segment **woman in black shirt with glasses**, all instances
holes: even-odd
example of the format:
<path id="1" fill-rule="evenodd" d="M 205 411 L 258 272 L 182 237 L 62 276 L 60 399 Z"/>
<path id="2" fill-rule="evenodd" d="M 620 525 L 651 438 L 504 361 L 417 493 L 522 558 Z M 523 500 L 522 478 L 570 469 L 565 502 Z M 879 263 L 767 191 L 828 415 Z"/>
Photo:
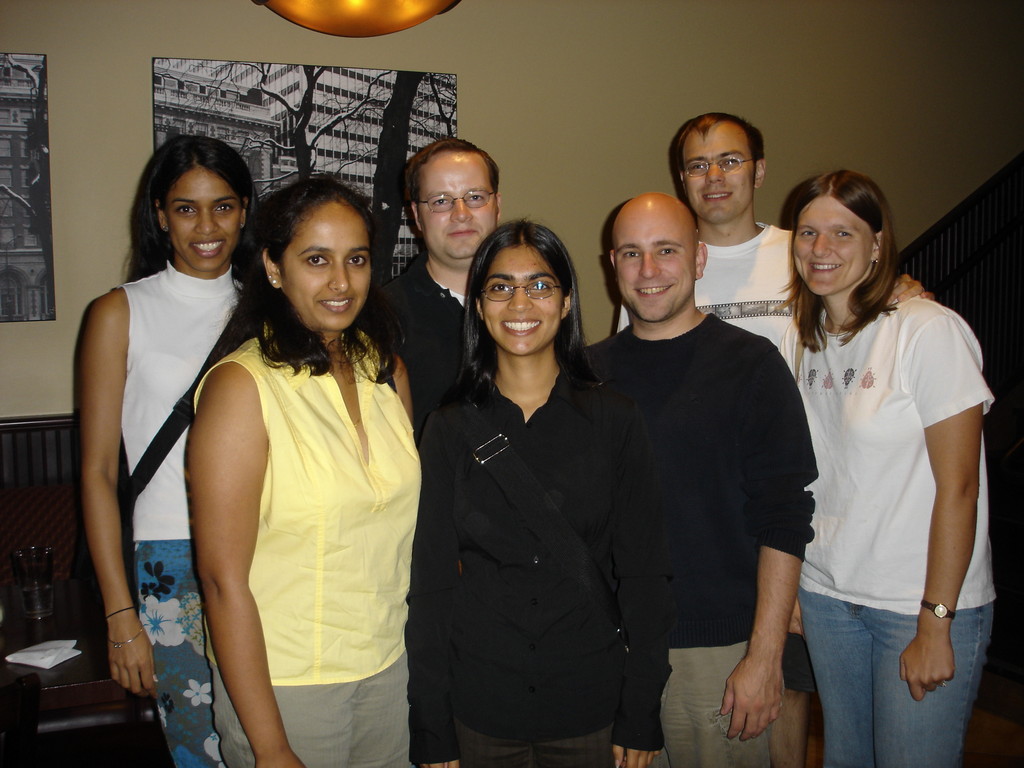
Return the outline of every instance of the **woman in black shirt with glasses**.
<path id="1" fill-rule="evenodd" d="M 423 483 L 413 558 L 407 643 L 410 661 L 411 757 L 416 764 L 468 768 L 495 764 L 540 768 L 601 765 L 647 766 L 661 748 L 660 696 L 667 674 L 667 634 L 673 619 L 663 521 L 647 435 L 635 404 L 599 385 L 586 357 L 574 270 L 564 245 L 549 229 L 526 220 L 500 226 L 479 248 L 470 276 L 461 370 L 451 403 L 429 417 L 421 446 Z"/>

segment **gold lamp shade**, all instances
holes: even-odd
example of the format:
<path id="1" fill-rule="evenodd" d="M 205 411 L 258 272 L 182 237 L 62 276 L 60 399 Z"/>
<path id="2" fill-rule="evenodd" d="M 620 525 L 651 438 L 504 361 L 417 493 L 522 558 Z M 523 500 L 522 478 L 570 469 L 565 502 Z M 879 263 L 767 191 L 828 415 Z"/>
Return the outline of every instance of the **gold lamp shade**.
<path id="1" fill-rule="evenodd" d="M 259 5 L 264 5 L 287 20 L 313 30 L 334 35 L 350 37 L 365 37 L 382 35 L 406 29 L 421 23 L 456 4 L 453 0 L 252 0 Z"/>

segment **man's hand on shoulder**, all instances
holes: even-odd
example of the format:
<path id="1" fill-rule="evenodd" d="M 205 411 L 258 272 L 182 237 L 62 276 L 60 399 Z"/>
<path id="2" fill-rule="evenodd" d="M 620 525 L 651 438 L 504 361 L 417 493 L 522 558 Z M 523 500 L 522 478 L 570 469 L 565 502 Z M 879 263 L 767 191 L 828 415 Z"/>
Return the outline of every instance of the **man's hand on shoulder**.
<path id="1" fill-rule="evenodd" d="M 895 304 L 918 296 L 925 299 L 932 300 L 936 299 L 934 293 L 926 291 L 924 285 L 907 274 L 902 274 L 897 279 L 893 289 L 891 299 Z"/>

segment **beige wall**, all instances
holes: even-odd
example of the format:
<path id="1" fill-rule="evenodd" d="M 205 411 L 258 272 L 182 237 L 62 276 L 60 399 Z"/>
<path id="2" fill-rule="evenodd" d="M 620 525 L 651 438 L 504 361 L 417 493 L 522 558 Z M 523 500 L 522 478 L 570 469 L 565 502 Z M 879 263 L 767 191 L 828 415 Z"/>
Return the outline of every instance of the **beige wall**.
<path id="1" fill-rule="evenodd" d="M 454 72 L 459 84 L 459 134 L 490 150 L 503 169 L 504 218 L 530 214 L 548 224 L 567 241 L 580 269 L 587 332 L 594 341 L 608 333 L 612 311 L 600 266 L 600 229 L 610 210 L 623 199 L 646 190 L 673 191 L 667 160 L 668 142 L 683 120 L 701 111 L 724 110 L 747 116 L 766 132 L 770 173 L 758 201 L 759 219 L 774 222 L 787 190 L 809 173 L 846 165 L 873 175 L 891 196 L 903 244 L 911 240 L 1021 150 L 1024 120 L 1019 91 L 1024 73 L 1024 4 L 1016 0 L 806 0 L 464 0 L 458 8 L 411 30 L 380 38 L 344 40 L 304 30 L 245 0 L 0 0 L 0 50 L 48 54 L 57 321 L 0 325 L 0 416 L 69 412 L 73 405 L 72 356 L 81 318 L 89 300 L 120 282 L 127 248 L 127 212 L 136 179 L 151 149 L 151 56 L 213 58 Z"/>

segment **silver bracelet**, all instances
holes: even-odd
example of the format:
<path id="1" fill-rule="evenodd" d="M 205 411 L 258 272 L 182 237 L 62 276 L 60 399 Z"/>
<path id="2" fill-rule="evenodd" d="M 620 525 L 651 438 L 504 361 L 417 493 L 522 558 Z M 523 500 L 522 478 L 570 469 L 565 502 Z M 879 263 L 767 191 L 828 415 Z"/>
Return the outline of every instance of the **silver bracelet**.
<path id="1" fill-rule="evenodd" d="M 129 639 L 124 641 L 115 641 L 108 638 L 108 642 L 110 642 L 115 649 L 118 649 L 128 645 L 140 636 L 144 630 L 144 627 L 140 627 L 139 631 L 135 635 Z"/>

